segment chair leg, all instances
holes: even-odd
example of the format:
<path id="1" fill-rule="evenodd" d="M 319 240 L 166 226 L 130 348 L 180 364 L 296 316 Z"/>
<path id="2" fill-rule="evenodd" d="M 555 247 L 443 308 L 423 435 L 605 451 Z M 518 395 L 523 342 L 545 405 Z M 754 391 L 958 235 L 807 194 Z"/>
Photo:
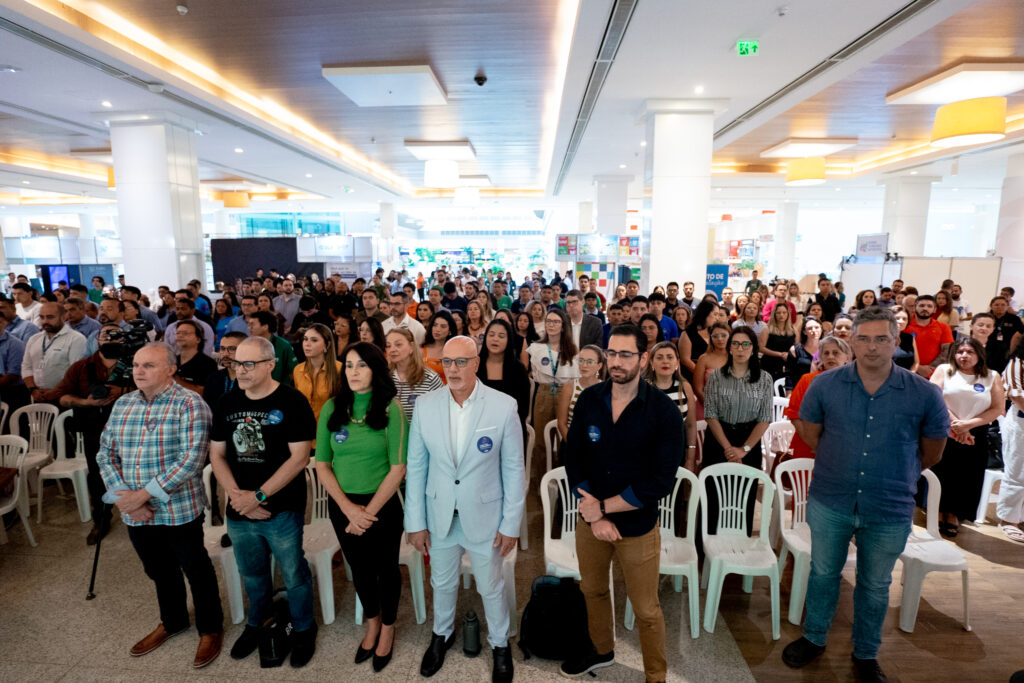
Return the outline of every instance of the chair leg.
<path id="1" fill-rule="evenodd" d="M 29 522 L 29 518 L 30 514 L 28 509 L 24 509 L 20 511 L 21 519 L 25 528 L 29 542 L 32 547 L 36 547 L 37 543 L 32 533 Z"/>
<path id="2" fill-rule="evenodd" d="M 363 607 L 359 598 L 356 594 L 355 601 L 355 623 L 358 625 L 362 625 L 363 621 Z"/>
<path id="3" fill-rule="evenodd" d="M 705 603 L 704 627 L 707 632 L 712 633 L 714 632 L 720 598 L 723 577 L 721 573 L 722 570 L 717 561 L 712 560 Z"/>
<path id="4" fill-rule="evenodd" d="M 682 593 L 683 579 L 683 574 L 678 574 L 673 577 L 673 587 L 676 593 Z"/>
<path id="5" fill-rule="evenodd" d="M 904 578 L 899 620 L 899 627 L 903 632 L 913 633 L 916 622 L 925 572 L 921 566 L 916 563 L 910 563 L 904 562 L 903 573 Z"/>
<path id="6" fill-rule="evenodd" d="M 528 550 L 528 542 L 527 523 L 526 508 L 524 503 L 524 507 L 522 515 L 519 542 L 520 549 L 524 550 Z"/>
<path id="7" fill-rule="evenodd" d="M 689 608 L 690 632 L 692 639 L 699 638 L 700 632 L 699 599 L 699 579 L 697 573 L 696 565 L 694 564 L 686 569 L 687 589 Z M 680 613 L 681 619 L 683 614 L 681 609 Z"/>
<path id="8" fill-rule="evenodd" d="M 242 623 L 245 619 L 243 605 L 241 581 L 233 551 L 230 547 L 221 551 L 220 563 L 228 596 L 229 607 L 232 623 L 237 624 Z"/>
<path id="9" fill-rule="evenodd" d="M 783 541 L 780 549 L 778 563 L 779 571 L 781 575 L 785 568 L 788 558 L 789 548 L 786 542 Z"/>
<path id="10" fill-rule="evenodd" d="M 335 619 L 334 593 L 331 566 L 331 558 L 327 553 L 322 553 L 316 558 L 317 585 L 319 593 L 322 618 L 324 625 L 332 624 Z"/>
<path id="11" fill-rule="evenodd" d="M 41 525 L 42 519 L 42 513 L 43 495 L 42 491 L 43 485 L 45 480 L 40 479 L 39 484 L 39 492 L 37 496 L 37 523 Z"/>
<path id="12" fill-rule="evenodd" d="M 633 610 L 631 602 L 628 596 L 627 596 L 624 619 L 624 627 L 631 632 L 634 628 L 635 622 L 635 614 Z"/>
<path id="13" fill-rule="evenodd" d="M 773 640 L 779 640 L 781 636 L 780 627 L 780 578 L 777 565 L 776 565 L 769 576 L 770 584 Z"/>
<path id="14" fill-rule="evenodd" d="M 743 588 L 744 592 L 748 594 L 752 593 L 753 585 L 753 575 L 745 575 L 743 579 Z"/>
<path id="15" fill-rule="evenodd" d="M 970 624 L 969 599 L 969 589 L 968 570 L 964 569 L 962 573 L 963 607 L 964 611 L 964 629 L 967 631 L 972 631 L 972 628 Z"/>
<path id="16" fill-rule="evenodd" d="M 80 520 L 84 523 L 91 521 L 92 517 L 91 512 L 91 499 L 89 495 L 85 470 L 79 470 L 73 474 L 72 479 L 73 486 L 80 517 Z"/>
<path id="17" fill-rule="evenodd" d="M 788 619 L 790 623 L 798 626 L 801 622 L 809 577 L 810 561 L 810 556 L 805 554 L 794 554 L 794 565 Z"/>

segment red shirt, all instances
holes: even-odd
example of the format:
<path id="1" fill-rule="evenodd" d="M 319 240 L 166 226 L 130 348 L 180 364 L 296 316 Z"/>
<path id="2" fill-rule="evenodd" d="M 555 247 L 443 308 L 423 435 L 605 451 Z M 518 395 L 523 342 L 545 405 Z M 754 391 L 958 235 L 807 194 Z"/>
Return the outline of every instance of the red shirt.
<path id="1" fill-rule="evenodd" d="M 771 316 L 776 304 L 778 302 L 775 298 L 766 303 L 762 311 L 762 318 L 765 323 L 770 322 Z M 790 312 L 790 322 L 795 325 L 797 312 L 793 302 L 784 302 L 788 305 Z"/>
<path id="2" fill-rule="evenodd" d="M 938 355 L 943 344 L 952 344 L 954 340 L 950 326 L 930 318 L 926 325 L 920 325 L 915 316 L 904 330 L 915 337 L 918 351 L 920 366 L 930 365 Z"/>
<path id="3" fill-rule="evenodd" d="M 790 396 L 788 405 L 784 411 L 784 416 L 789 420 L 799 419 L 799 412 L 802 401 L 811 382 L 822 371 L 814 371 L 806 374 L 799 379 Z M 806 443 L 801 438 L 797 432 L 790 443 L 794 458 L 814 458 L 814 454 Z"/>

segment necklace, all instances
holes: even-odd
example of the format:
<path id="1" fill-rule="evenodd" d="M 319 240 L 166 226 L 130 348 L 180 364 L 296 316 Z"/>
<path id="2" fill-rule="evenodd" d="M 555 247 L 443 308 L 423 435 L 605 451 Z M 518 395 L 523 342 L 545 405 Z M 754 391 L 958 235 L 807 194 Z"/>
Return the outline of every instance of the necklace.
<path id="1" fill-rule="evenodd" d="M 356 419 L 350 412 L 350 422 L 351 422 L 355 424 L 364 424 L 365 422 L 365 414 L 363 419 Z"/>

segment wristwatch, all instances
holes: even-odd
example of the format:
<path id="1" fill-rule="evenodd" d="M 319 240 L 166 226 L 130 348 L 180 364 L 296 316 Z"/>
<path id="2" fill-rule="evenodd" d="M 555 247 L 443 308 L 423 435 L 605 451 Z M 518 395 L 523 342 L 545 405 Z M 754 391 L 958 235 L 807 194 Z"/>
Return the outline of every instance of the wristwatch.
<path id="1" fill-rule="evenodd" d="M 600 511 L 602 515 L 602 516 L 606 516 L 605 503 L 602 499 L 599 503 Z"/>
<path id="2" fill-rule="evenodd" d="M 254 493 L 256 500 L 260 503 L 266 502 L 267 498 L 266 494 L 260 490 L 256 490 Z"/>
<path id="3" fill-rule="evenodd" d="M 748 445 L 743 445 L 742 449 L 745 454 L 750 452 L 751 451 L 751 447 Z"/>

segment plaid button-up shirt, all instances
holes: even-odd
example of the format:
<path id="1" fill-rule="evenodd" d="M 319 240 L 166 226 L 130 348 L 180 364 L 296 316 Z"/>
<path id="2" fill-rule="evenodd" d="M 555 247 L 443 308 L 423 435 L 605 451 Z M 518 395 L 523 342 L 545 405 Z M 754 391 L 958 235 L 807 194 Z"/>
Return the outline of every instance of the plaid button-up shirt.
<path id="1" fill-rule="evenodd" d="M 134 526 L 153 525 L 182 525 L 199 517 L 206 503 L 202 482 L 202 470 L 206 460 L 211 422 L 211 410 L 198 394 L 174 383 L 148 401 L 139 390 L 125 395 L 116 401 L 101 437 L 97 461 L 108 492 L 103 498 L 108 503 L 117 499 L 111 495 L 115 491 L 146 489 L 152 496 L 151 504 L 156 508 L 153 521 L 143 523 L 130 520 L 125 514 L 121 516 L 125 524 Z"/>

